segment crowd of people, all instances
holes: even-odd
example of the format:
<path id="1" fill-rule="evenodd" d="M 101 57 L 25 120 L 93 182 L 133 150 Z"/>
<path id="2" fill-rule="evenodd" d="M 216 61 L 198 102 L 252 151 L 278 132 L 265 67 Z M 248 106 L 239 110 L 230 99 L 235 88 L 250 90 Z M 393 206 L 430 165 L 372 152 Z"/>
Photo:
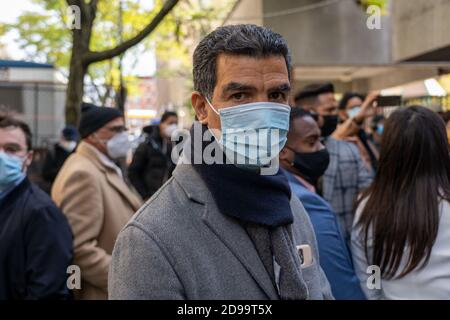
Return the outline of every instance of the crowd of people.
<path id="1" fill-rule="evenodd" d="M 125 160 L 132 150 L 123 114 L 117 109 L 83 103 L 79 125 L 65 127 L 58 142 L 48 152 L 42 174 L 50 186 L 47 194 L 27 178 L 27 170 L 33 159 L 32 133 L 26 123 L 10 115 L 0 115 L 0 299 L 345 299 L 450 299 L 450 293 L 450 113 L 438 114 L 422 106 L 401 107 L 386 117 L 376 103 L 378 92 L 363 94 L 347 91 L 338 102 L 332 83 L 310 83 L 294 95 L 291 91 L 291 64 L 288 46 L 282 37 L 268 29 L 252 25 L 218 27 L 198 44 L 193 57 L 194 90 L 191 100 L 196 117 L 187 139 L 177 140 L 178 118 L 175 112 L 165 111 L 158 124 L 145 127 L 141 141 L 129 162 Z M 79 267 L 81 287 L 69 289 L 67 269 L 73 265 Z M 173 156 L 176 142 L 183 145 L 178 163 Z M 263 172 L 274 163 L 277 170 L 268 175 Z M 203 156 L 209 152 L 218 162 Z"/>

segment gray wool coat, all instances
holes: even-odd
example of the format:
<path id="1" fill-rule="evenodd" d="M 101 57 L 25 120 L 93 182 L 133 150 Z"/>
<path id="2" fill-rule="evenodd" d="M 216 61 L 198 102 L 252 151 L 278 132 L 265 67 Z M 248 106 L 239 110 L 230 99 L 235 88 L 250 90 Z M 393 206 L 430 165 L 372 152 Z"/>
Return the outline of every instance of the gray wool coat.
<path id="1" fill-rule="evenodd" d="M 202 179 L 190 164 L 177 165 L 171 179 L 139 210 L 120 233 L 112 254 L 108 285 L 110 299 L 279 299 L 278 294 L 253 244 L 244 228 L 233 218 L 220 213 L 211 195 Z M 320 266 L 315 235 L 308 216 L 297 197 L 292 197 L 291 205 L 294 216 L 292 228 L 296 245 L 309 244 L 313 251 L 313 264 L 302 270 L 302 275 L 307 285 L 310 299 L 333 299 L 330 287 Z"/>

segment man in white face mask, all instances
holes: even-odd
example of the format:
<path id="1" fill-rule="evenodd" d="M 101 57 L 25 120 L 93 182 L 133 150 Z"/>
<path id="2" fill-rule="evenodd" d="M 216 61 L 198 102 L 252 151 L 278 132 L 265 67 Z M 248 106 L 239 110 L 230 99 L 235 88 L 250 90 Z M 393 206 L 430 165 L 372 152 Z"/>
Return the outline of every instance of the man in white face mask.
<path id="1" fill-rule="evenodd" d="M 75 290 L 75 297 L 82 299 L 107 299 L 107 281 L 110 257 L 117 235 L 121 229 L 141 205 L 141 200 L 138 195 L 134 194 L 123 179 L 122 172 L 115 162 L 126 156 L 130 148 L 130 144 L 124 122 L 123 114 L 118 109 L 83 104 L 82 113 L 79 128 L 81 141 L 76 150 L 66 161 L 55 180 L 52 190 L 52 197 L 67 217 L 72 228 L 74 236 L 74 263 L 81 268 L 81 290 Z"/>

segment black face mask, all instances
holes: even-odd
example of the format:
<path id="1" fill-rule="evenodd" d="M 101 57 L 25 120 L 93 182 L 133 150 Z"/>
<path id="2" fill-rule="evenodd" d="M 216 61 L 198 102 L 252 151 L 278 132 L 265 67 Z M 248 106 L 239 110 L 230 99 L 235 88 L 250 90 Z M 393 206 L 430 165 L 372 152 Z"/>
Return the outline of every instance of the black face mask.
<path id="1" fill-rule="evenodd" d="M 326 148 L 315 152 L 307 153 L 302 153 L 296 152 L 291 149 L 295 154 L 294 160 L 292 166 L 298 170 L 301 176 L 307 180 L 310 184 L 316 185 L 318 180 L 324 173 L 328 167 L 330 159 L 329 154 Z"/>
<path id="2" fill-rule="evenodd" d="M 321 117 L 323 117 L 324 123 L 322 127 L 320 128 L 322 137 L 327 137 L 329 136 L 336 130 L 339 119 L 337 115 L 325 115 Z"/>

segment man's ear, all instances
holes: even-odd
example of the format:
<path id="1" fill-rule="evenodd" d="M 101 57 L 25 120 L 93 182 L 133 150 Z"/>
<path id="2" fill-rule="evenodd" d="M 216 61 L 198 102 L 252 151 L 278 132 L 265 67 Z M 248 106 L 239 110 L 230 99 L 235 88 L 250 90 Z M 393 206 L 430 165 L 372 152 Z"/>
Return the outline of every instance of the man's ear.
<path id="1" fill-rule="evenodd" d="M 208 110 L 209 106 L 208 106 L 206 101 L 202 94 L 197 91 L 194 91 L 191 96 L 191 102 L 196 114 L 198 121 L 202 124 L 207 125 L 208 123 Z"/>
<path id="2" fill-rule="evenodd" d="M 288 148 L 284 148 L 280 151 L 279 156 L 279 162 L 282 167 L 287 170 L 290 171 L 292 166 L 292 160 L 290 157 L 290 150 L 286 149 Z"/>
<path id="3" fill-rule="evenodd" d="M 88 136 L 81 140 L 97 148 L 98 149 L 102 147 L 103 145 L 103 144 L 99 142 L 98 138 L 96 138 L 95 133 L 95 132 L 88 135 Z M 105 145 L 104 147 L 106 147 Z"/>
<path id="4" fill-rule="evenodd" d="M 86 141 L 85 142 L 92 144 L 94 139 L 93 138 L 93 134 L 90 134 L 82 140 Z"/>
<path id="5" fill-rule="evenodd" d="M 322 128 L 324 124 L 324 120 L 323 116 L 319 114 L 318 116 L 318 120 L 317 123 L 320 129 L 321 128 Z"/>
<path id="6" fill-rule="evenodd" d="M 280 151 L 279 156 L 280 161 L 286 161 L 290 162 L 288 158 L 289 156 L 288 157 L 288 152 L 289 152 L 287 148 L 284 148 Z"/>
<path id="7" fill-rule="evenodd" d="M 24 162 L 23 167 L 24 165 L 25 170 L 25 172 L 30 165 L 31 165 L 33 159 L 34 153 L 31 149 L 31 151 L 29 151 Z"/>

